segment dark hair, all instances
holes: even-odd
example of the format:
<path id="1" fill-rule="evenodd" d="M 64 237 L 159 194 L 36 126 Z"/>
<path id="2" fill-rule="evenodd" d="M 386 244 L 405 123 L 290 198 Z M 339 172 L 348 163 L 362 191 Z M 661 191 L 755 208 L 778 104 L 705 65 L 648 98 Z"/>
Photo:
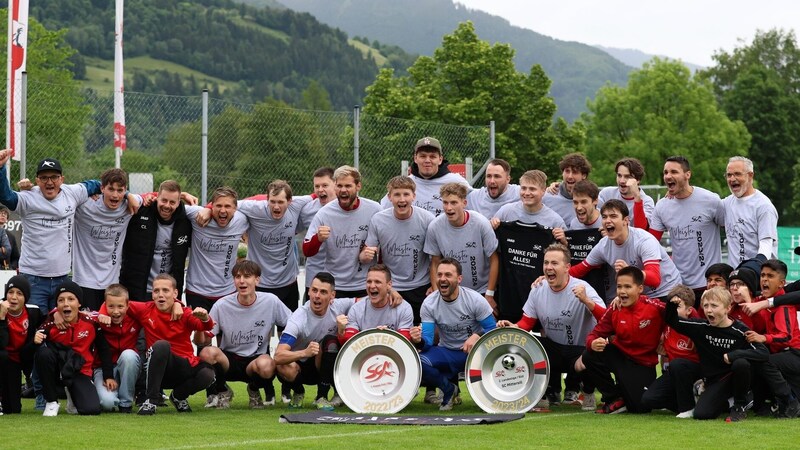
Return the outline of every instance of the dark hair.
<path id="1" fill-rule="evenodd" d="M 590 163 L 584 155 L 580 153 L 571 153 L 564 156 L 561 160 L 559 164 L 559 169 L 563 172 L 567 167 L 571 167 L 576 169 L 584 175 L 588 176 L 590 173 L 592 168 Z"/>
<path id="2" fill-rule="evenodd" d="M 176 192 L 181 193 L 181 187 L 177 181 L 171 180 L 165 180 L 160 184 L 158 192 L 166 191 L 169 192 Z"/>
<path id="3" fill-rule="evenodd" d="M 511 170 L 511 168 L 510 164 L 506 161 L 502 159 L 493 159 L 488 162 L 487 167 L 490 165 L 500 166 L 505 172 L 506 174 L 510 174 Z"/>
<path id="4" fill-rule="evenodd" d="M 107 170 L 102 173 L 100 178 L 101 186 L 107 186 L 115 183 L 119 184 L 124 187 L 128 187 L 128 178 L 127 174 L 124 170 L 117 168 L 113 168 Z"/>
<path id="5" fill-rule="evenodd" d="M 281 180 L 275 180 L 268 184 L 266 192 L 268 196 L 276 196 L 280 194 L 280 192 L 285 192 L 287 201 L 288 200 L 289 202 L 292 198 L 293 192 L 291 187 L 287 181 Z"/>
<path id="6" fill-rule="evenodd" d="M 335 279 L 333 275 L 328 272 L 319 272 L 312 278 L 318 280 L 321 282 L 326 283 L 330 285 L 332 290 L 336 289 L 335 288 Z"/>
<path id="7" fill-rule="evenodd" d="M 615 174 L 620 166 L 624 166 L 628 169 L 630 173 L 637 181 L 641 181 L 644 176 L 644 168 L 642 164 L 638 159 L 632 158 L 623 158 L 616 163 L 615 168 Z"/>
<path id="8" fill-rule="evenodd" d="M 666 159 L 665 162 L 674 162 L 679 164 L 684 172 L 692 170 L 690 168 L 690 164 L 688 160 L 688 159 L 683 156 L 677 155 L 679 156 L 671 156 Z"/>
<path id="9" fill-rule="evenodd" d="M 577 195 L 582 195 L 590 197 L 593 201 L 598 200 L 599 194 L 599 189 L 597 185 L 593 182 L 589 180 L 582 180 L 577 182 L 573 188 L 572 192 L 573 198 Z"/>
<path id="10" fill-rule="evenodd" d="M 619 270 L 617 274 L 617 279 L 621 276 L 629 276 L 633 278 L 635 284 L 639 285 L 643 285 L 644 281 L 644 275 L 642 271 L 638 268 L 634 266 L 626 266 Z"/>
<path id="11" fill-rule="evenodd" d="M 618 199 L 610 199 L 603 204 L 600 210 L 601 214 L 609 210 L 616 210 L 620 212 L 624 218 L 629 216 L 629 210 L 626 204 L 622 201 Z"/>
<path id="12" fill-rule="evenodd" d="M 391 272 L 385 264 L 378 264 L 371 266 L 368 270 L 368 274 L 371 272 L 380 272 L 384 273 L 387 282 L 392 280 Z"/>
<path id="13" fill-rule="evenodd" d="M 215 189 L 212 194 L 211 199 L 211 203 L 213 203 L 218 199 L 224 197 L 231 197 L 234 201 L 234 205 L 238 205 L 238 195 L 236 191 L 232 188 L 227 186 L 223 186 Z"/>
<path id="14" fill-rule="evenodd" d="M 788 269 L 786 264 L 782 261 L 778 259 L 769 259 L 762 264 L 762 269 L 765 267 L 769 268 L 774 271 L 779 273 L 785 278 L 788 273 Z"/>
<path id="15" fill-rule="evenodd" d="M 672 300 L 672 298 L 677 296 L 686 306 L 693 307 L 696 299 L 695 294 L 693 290 L 687 286 L 682 284 L 678 284 L 671 289 L 667 295 L 668 299 Z"/>
<path id="16" fill-rule="evenodd" d="M 332 179 L 333 179 L 334 169 L 331 167 L 322 167 L 315 170 L 312 177 L 315 178 L 328 177 Z"/>
<path id="17" fill-rule="evenodd" d="M 461 263 L 457 260 L 453 258 L 448 257 L 444 257 L 439 263 L 439 267 L 443 264 L 449 264 L 455 266 L 458 275 L 462 275 L 462 268 Z"/>
<path id="18" fill-rule="evenodd" d="M 256 277 L 260 277 L 262 272 L 260 266 L 255 262 L 246 259 L 237 262 L 233 267 L 231 272 L 234 277 L 240 274 L 246 276 L 251 275 Z"/>
<path id="19" fill-rule="evenodd" d="M 706 280 L 707 279 L 714 275 L 720 275 L 725 281 L 727 285 L 728 279 L 733 269 L 731 266 L 725 263 L 715 263 L 708 267 L 705 273 Z"/>

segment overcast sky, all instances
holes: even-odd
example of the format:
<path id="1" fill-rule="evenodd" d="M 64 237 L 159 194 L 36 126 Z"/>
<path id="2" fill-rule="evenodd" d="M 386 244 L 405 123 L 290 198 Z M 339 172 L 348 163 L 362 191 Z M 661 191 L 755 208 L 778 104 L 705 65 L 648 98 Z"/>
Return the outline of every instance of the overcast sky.
<path id="1" fill-rule="evenodd" d="M 750 43 L 757 29 L 781 28 L 797 32 L 800 27 L 800 1 L 794 0 L 664 0 L 658 1 L 636 0 L 561 0 L 544 2 L 539 0 L 454 0 L 473 9 L 478 9 L 507 19 L 511 24 L 529 29 L 557 39 L 610 47 L 638 49 L 646 53 L 665 56 L 704 66 L 712 65 L 711 54 L 720 49 L 730 52 L 737 44 L 740 38 Z"/>

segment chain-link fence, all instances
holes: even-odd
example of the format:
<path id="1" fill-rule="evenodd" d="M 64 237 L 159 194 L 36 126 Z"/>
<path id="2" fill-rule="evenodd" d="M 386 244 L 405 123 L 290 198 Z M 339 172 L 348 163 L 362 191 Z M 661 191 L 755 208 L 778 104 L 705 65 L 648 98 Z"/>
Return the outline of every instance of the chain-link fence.
<path id="1" fill-rule="evenodd" d="M 424 136 L 434 136 L 441 140 L 447 160 L 452 164 L 462 164 L 470 157 L 477 170 L 490 156 L 490 129 L 488 125 L 469 127 L 382 117 L 355 112 L 308 111 L 289 108 L 273 102 L 246 104 L 209 98 L 207 108 L 207 187 L 209 192 L 221 185 L 233 186 L 242 196 L 262 193 L 269 182 L 275 179 L 285 179 L 301 194 L 312 190 L 312 172 L 319 167 L 358 163 L 364 179 L 363 195 L 377 200 L 385 191 L 385 183 L 390 177 L 401 173 L 402 160 L 411 160 L 415 141 Z M 28 177 L 32 176 L 36 161 L 47 156 L 62 160 L 68 182 L 97 177 L 102 171 L 114 165 L 113 134 L 113 102 L 112 93 L 29 80 L 27 84 L 26 148 Z M 184 97 L 125 92 L 127 148 L 121 159 L 121 167 L 129 172 L 153 173 L 154 187 L 166 179 L 176 179 L 190 192 L 200 195 L 202 177 L 203 99 L 201 95 Z M 12 180 L 21 174 L 15 166 L 12 170 Z"/>

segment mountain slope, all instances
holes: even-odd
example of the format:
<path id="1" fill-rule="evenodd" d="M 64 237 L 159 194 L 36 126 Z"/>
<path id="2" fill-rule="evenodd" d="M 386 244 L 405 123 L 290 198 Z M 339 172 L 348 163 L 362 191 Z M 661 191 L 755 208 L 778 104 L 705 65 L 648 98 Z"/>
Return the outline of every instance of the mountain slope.
<path id="1" fill-rule="evenodd" d="M 351 35 L 365 36 L 386 43 L 397 45 L 410 52 L 430 55 L 441 44 L 442 36 L 452 32 L 461 21 L 472 20 L 479 36 L 486 41 L 510 43 L 516 51 L 515 64 L 519 70 L 527 73 L 533 64 L 540 64 L 553 82 L 551 91 L 559 107 L 558 114 L 570 120 L 576 118 L 585 108 L 586 98 L 593 98 L 598 88 L 607 83 L 624 84 L 631 69 L 601 50 L 581 43 L 560 41 L 523 28 L 513 26 L 505 19 L 482 12 L 469 9 L 450 0 L 280 0 L 284 5 L 297 11 L 309 12 L 322 22 L 341 29 Z"/>

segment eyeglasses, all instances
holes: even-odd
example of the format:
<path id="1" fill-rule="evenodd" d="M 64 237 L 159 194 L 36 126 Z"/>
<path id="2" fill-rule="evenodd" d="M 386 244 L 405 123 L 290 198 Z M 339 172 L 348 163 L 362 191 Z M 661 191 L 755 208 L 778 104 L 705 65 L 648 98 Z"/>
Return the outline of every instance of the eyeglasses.
<path id="1" fill-rule="evenodd" d="M 729 283 L 729 288 L 737 288 L 746 286 L 745 283 L 736 281 L 734 281 Z"/>
<path id="2" fill-rule="evenodd" d="M 42 176 L 41 175 L 36 177 L 43 182 L 56 182 L 59 178 L 60 180 L 61 175 L 58 175 Z"/>

